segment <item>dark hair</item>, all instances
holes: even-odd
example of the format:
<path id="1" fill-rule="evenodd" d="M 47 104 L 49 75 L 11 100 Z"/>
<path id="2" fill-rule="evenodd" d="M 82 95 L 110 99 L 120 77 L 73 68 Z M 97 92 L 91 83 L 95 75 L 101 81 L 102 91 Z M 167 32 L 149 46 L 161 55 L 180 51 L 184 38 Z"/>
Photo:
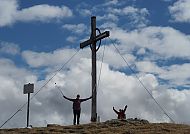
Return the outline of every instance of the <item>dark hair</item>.
<path id="1" fill-rule="evenodd" d="M 81 97 L 79 96 L 81 95 L 77 94 L 77 98 Z"/>

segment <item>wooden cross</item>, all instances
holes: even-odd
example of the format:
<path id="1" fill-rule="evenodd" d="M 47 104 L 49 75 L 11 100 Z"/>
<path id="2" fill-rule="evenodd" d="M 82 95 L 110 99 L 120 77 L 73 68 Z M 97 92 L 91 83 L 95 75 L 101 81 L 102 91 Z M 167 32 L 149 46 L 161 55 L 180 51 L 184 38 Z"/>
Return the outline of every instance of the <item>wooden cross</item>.
<path id="1" fill-rule="evenodd" d="M 109 31 L 104 31 L 106 32 L 100 33 L 100 31 L 98 28 L 96 28 L 96 17 L 94 16 L 92 17 L 91 18 L 91 35 L 90 39 L 85 41 L 81 43 L 80 44 L 80 48 L 83 48 L 89 45 L 90 45 L 90 46 L 92 53 L 92 99 L 91 116 L 91 120 L 92 122 L 96 122 L 97 120 L 97 96 L 96 85 L 97 87 L 96 82 L 96 52 L 97 52 L 99 48 L 99 46 L 97 50 L 96 46 L 96 42 L 98 41 L 102 41 L 100 40 L 109 36 Z M 100 34 L 98 35 L 96 35 L 96 30 L 98 30 L 99 32 Z"/>

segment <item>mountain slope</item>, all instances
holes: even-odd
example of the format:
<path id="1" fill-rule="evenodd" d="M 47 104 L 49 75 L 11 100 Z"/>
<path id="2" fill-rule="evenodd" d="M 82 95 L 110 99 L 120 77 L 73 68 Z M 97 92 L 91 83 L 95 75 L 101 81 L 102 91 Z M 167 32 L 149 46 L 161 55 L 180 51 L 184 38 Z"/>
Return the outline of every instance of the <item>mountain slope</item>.
<path id="1" fill-rule="evenodd" d="M 129 134 L 190 134 L 190 126 L 188 125 L 179 124 L 165 123 L 149 123 L 149 122 L 145 120 L 133 119 L 128 119 L 123 121 L 117 120 L 112 120 L 100 123 L 93 123 L 80 125 L 74 126 L 63 126 L 52 124 L 47 125 L 47 127 L 35 128 L 28 129 L 28 128 L 7 129 L 2 129 L 0 130 L 0 134 L 13 134 L 28 133 L 37 134 L 41 133 L 45 134 L 60 133 L 70 133 L 75 134 L 73 133 L 80 134 Z"/>

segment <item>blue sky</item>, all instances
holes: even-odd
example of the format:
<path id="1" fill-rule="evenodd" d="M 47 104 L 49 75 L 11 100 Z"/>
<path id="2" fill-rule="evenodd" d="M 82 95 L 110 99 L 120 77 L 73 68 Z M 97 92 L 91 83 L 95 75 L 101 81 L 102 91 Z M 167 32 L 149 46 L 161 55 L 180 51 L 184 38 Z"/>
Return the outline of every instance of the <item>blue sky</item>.
<path id="1" fill-rule="evenodd" d="M 190 106 L 187 105 L 190 97 L 190 52 L 190 33 L 189 29 L 190 23 L 190 14 L 189 10 L 190 4 L 189 0 L 97 0 L 89 1 L 73 0 L 67 1 L 53 0 L 35 0 L 31 1 L 17 0 L 0 0 L 0 79 L 2 83 L 0 87 L 0 107 L 0 112 L 5 114 L 0 116 L 0 122 L 5 121 L 18 106 L 26 101 L 26 97 L 22 93 L 22 88 L 25 83 L 33 82 L 37 91 L 51 76 L 53 72 L 62 66 L 79 48 L 79 44 L 90 37 L 90 22 L 91 16 L 96 16 L 97 22 L 97 26 L 102 32 L 106 30 L 110 30 L 110 39 L 106 39 L 102 40 L 102 46 L 97 54 L 97 72 L 99 72 L 103 50 L 103 45 L 105 45 L 105 53 L 100 84 L 98 88 L 98 113 L 103 121 L 116 117 L 112 111 L 112 106 L 123 107 L 126 103 L 130 106 L 127 112 L 128 117 L 136 117 L 148 119 L 152 122 L 168 122 L 170 121 L 157 106 L 139 83 L 135 76 L 137 75 L 154 97 L 163 107 L 176 122 L 189 124 L 190 120 L 188 113 Z M 91 80 L 90 76 L 91 72 L 91 62 L 90 49 L 87 47 L 80 51 L 66 67 L 56 75 L 56 76 L 36 97 L 32 102 L 33 109 L 31 123 L 35 126 L 44 126 L 44 122 L 63 124 L 72 124 L 71 104 L 62 99 L 53 83 L 56 82 L 59 87 L 63 89 L 65 94 L 70 97 L 74 97 L 78 93 L 85 97 L 91 95 Z M 23 115 L 25 111 L 23 111 L 18 116 L 10 121 L 5 127 L 20 127 L 24 126 L 25 118 Z M 90 113 L 90 101 L 83 105 L 82 123 L 89 123 Z M 112 45 L 112 40 L 130 65 L 137 74 L 133 74 Z M 102 101 L 108 97 L 114 98 L 109 101 Z M 135 106 L 140 107 L 137 110 Z M 11 100 L 9 96 L 13 96 Z M 19 126 L 16 122 L 20 122 Z M 46 111 L 41 110 L 46 108 Z"/>

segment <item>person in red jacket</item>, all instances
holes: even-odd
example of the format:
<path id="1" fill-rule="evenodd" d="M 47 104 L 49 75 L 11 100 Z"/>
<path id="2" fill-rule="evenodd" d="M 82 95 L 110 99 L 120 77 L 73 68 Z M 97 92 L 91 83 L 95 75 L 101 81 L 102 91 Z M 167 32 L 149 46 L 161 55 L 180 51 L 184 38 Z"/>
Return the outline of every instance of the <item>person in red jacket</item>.
<path id="1" fill-rule="evenodd" d="M 115 110 L 114 106 L 113 108 L 114 112 L 119 116 L 117 118 L 122 120 L 125 119 L 126 119 L 126 117 L 125 112 L 127 108 L 127 104 L 124 109 L 119 109 L 119 111 Z"/>
<path id="2" fill-rule="evenodd" d="M 79 124 L 80 120 L 81 106 L 80 104 L 82 104 L 80 103 L 88 100 L 92 98 L 92 96 L 88 98 L 84 99 L 80 99 L 80 95 L 78 94 L 76 98 L 77 99 L 72 99 L 67 97 L 63 95 L 64 98 L 68 100 L 73 102 L 73 113 L 74 117 L 73 121 L 73 125 L 76 125 L 76 118 L 77 120 L 77 124 Z"/>

